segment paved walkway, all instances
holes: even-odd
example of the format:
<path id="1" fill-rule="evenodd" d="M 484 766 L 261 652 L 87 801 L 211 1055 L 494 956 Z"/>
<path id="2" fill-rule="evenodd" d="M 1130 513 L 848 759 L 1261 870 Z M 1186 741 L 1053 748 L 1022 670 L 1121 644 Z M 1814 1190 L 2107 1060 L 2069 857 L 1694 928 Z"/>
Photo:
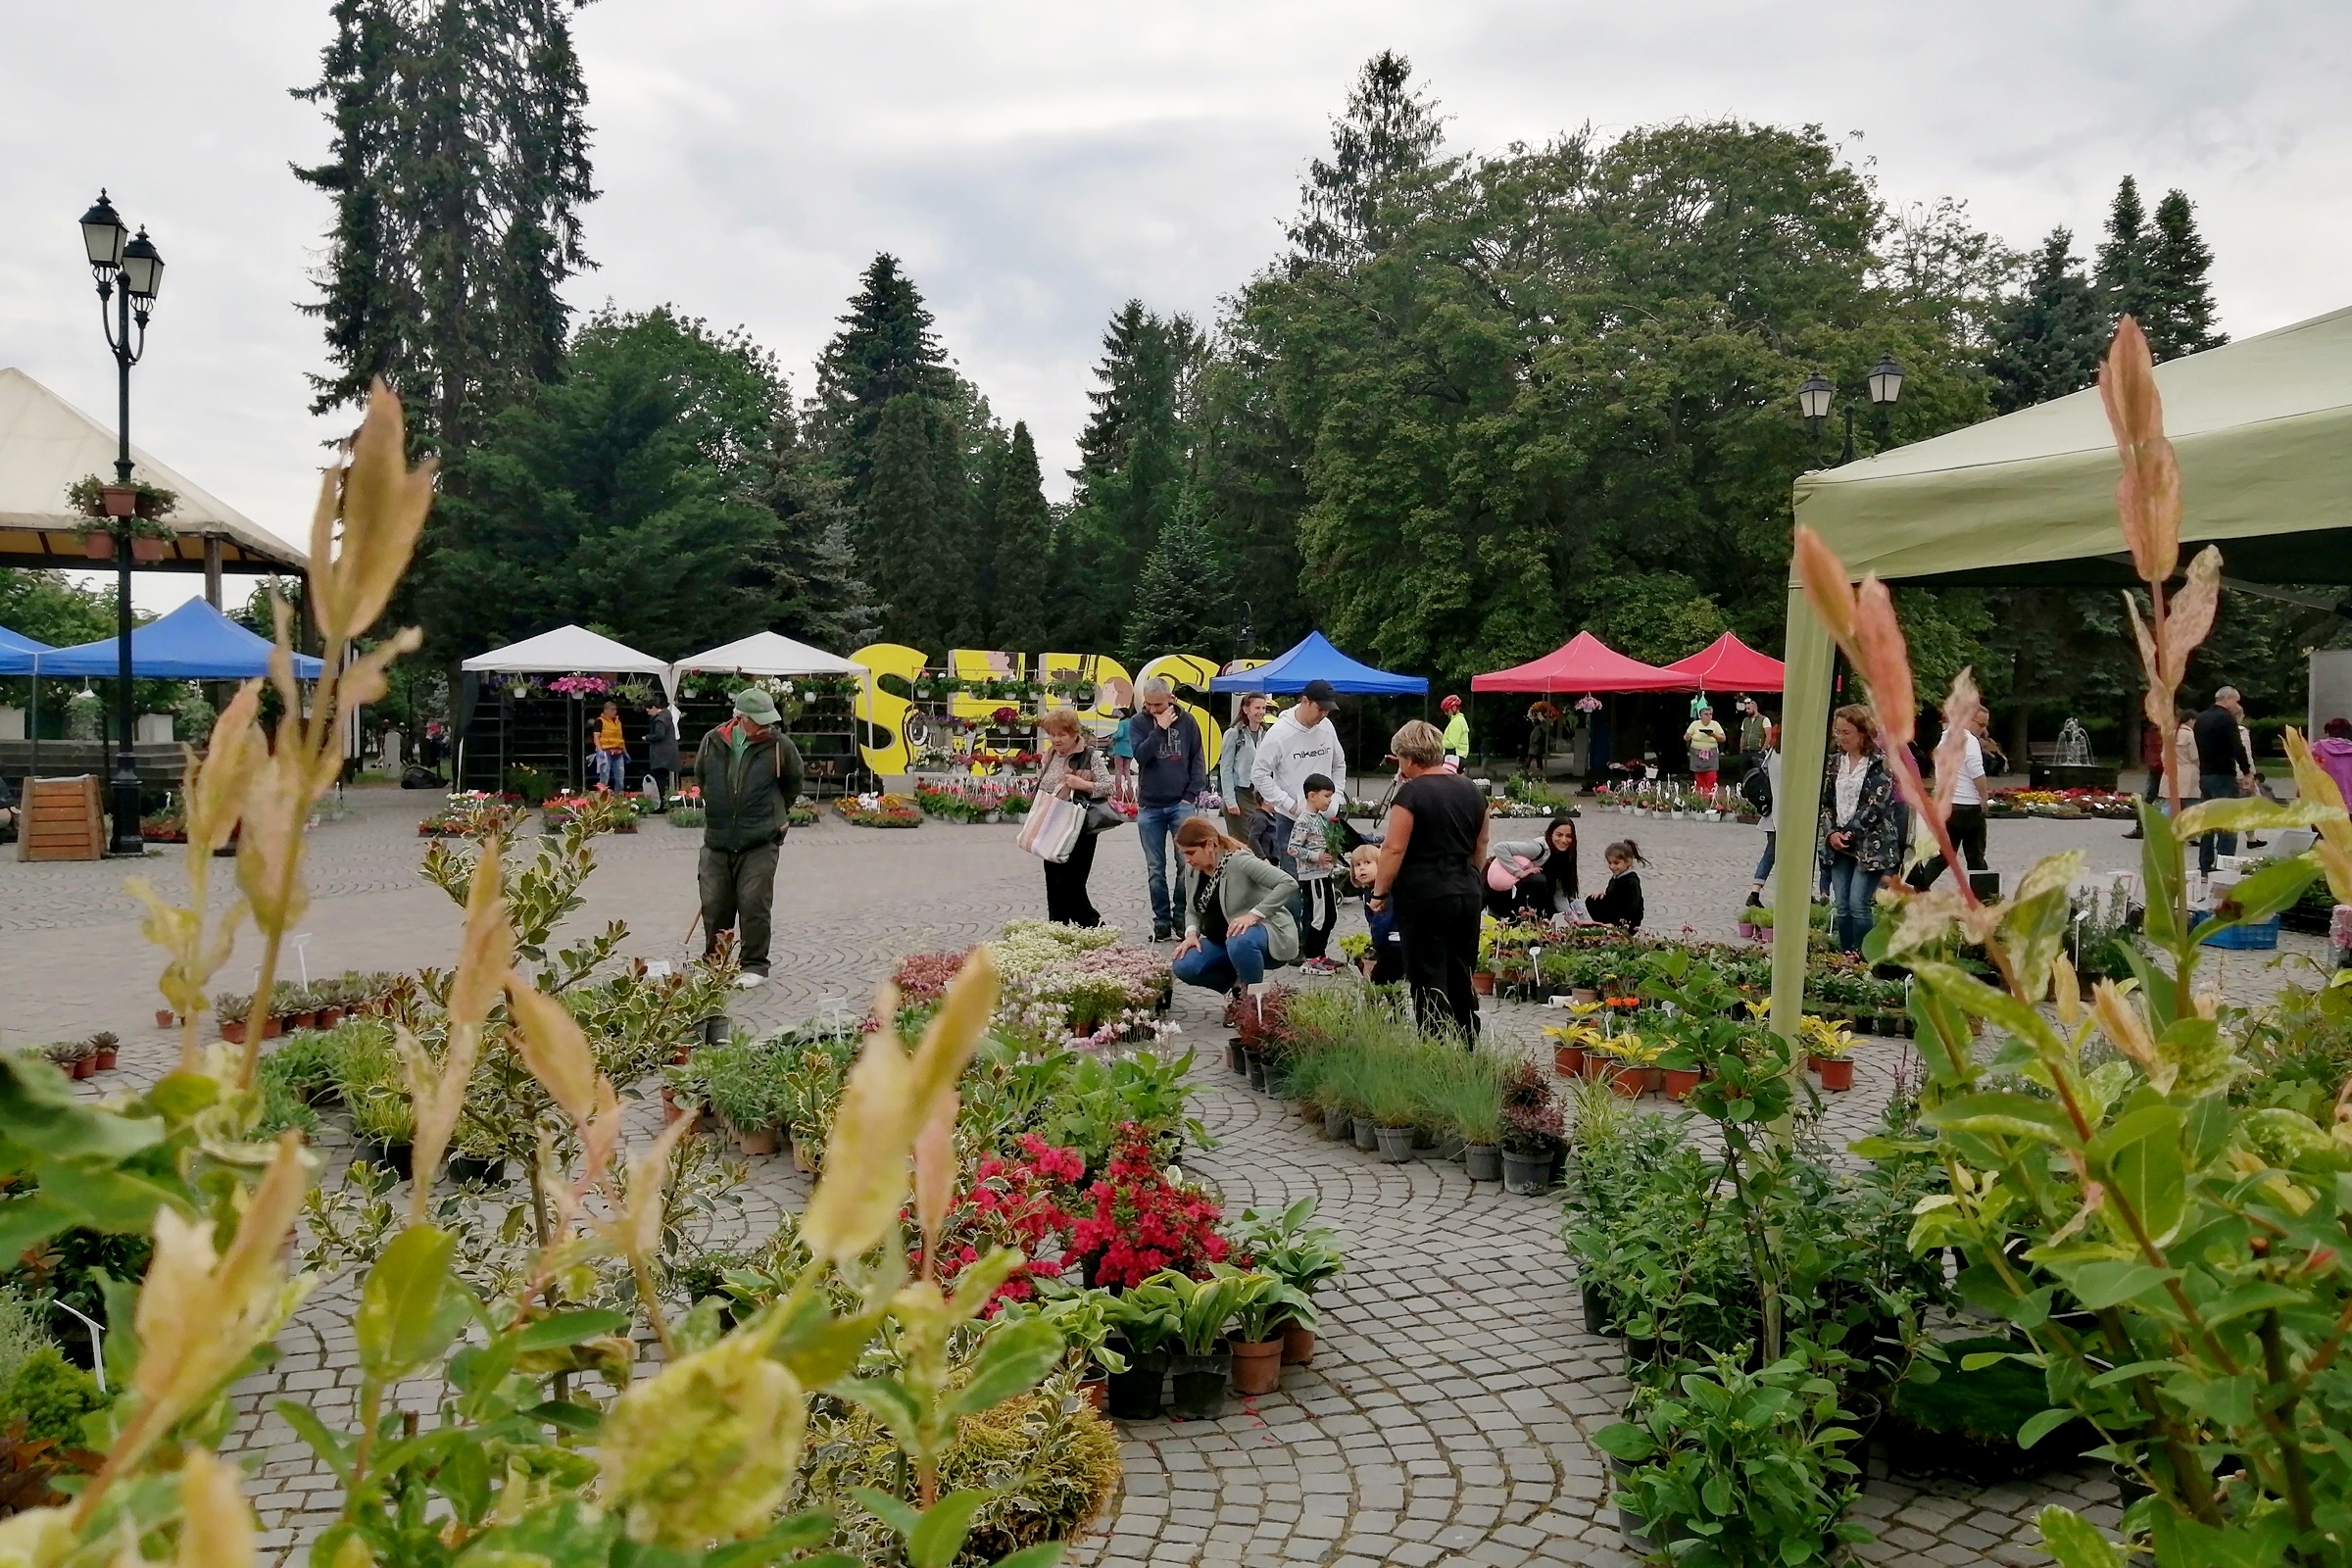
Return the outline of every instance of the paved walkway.
<path id="1" fill-rule="evenodd" d="M 1222 1070 L 1212 998 L 1186 991 L 1175 1014 L 1200 1054 L 1201 1110 L 1219 1145 L 1188 1163 L 1220 1190 L 1229 1209 L 1275 1206 L 1311 1192 L 1347 1237 L 1350 1270 L 1326 1298 L 1324 1342 L 1311 1368 L 1291 1369 L 1284 1390 L 1209 1422 L 1139 1424 L 1127 1429 L 1125 1489 L 1112 1519 L 1074 1556 L 1091 1564 L 1623 1563 L 1602 1466 L 1586 1436 L 1614 1418 L 1627 1390 L 1616 1344 L 1583 1334 L 1553 1200 L 1510 1197 L 1446 1163 L 1388 1165 L 1318 1134 Z M 856 828 L 831 821 L 794 834 L 784 853 L 774 982 L 740 998 L 735 1021 L 761 1030 L 836 1006 L 860 1009 L 901 954 L 967 945 L 1043 906 L 1040 873 L 1004 827 Z M 11 1045 L 110 1029 L 124 1037 L 122 1081 L 151 1080 L 172 1057 L 172 1040 L 152 1026 L 152 952 L 142 946 L 121 864 L 51 866 L 0 860 L 0 1030 Z M 371 791 L 313 838 L 312 973 L 452 962 L 458 911 L 416 872 L 425 796 Z M 321 1528 L 332 1484 L 268 1406 L 281 1396 L 309 1401 L 330 1424 L 348 1423 L 357 1381 L 344 1277 L 322 1288 L 282 1337 L 279 1364 L 242 1387 L 232 1448 L 255 1467 L 267 1545 L 287 1552 Z M 2113 1521 L 2112 1491 L 2073 1475 L 1986 1492 L 1955 1484 L 1875 1477 L 1859 1507 L 1881 1533 L 1859 1559 L 2034 1563 L 2033 1511 L 2058 1497 Z M 635 836 L 603 839 L 579 926 L 626 919 L 631 955 L 672 958 L 693 912 L 692 834 L 654 820 Z M 1645 877 L 1654 925 L 1728 938 L 1759 835 L 1731 825 L 1645 821 L 1636 834 L 1656 865 Z M 2038 855 L 2082 846 L 2096 866 L 2130 867 L 2133 849 L 2111 823 L 1996 823 L 1992 858 L 2013 877 Z M 762 1158 L 714 1246 L 760 1236 L 807 1193 L 785 1158 Z M 1131 833 L 1107 839 L 1093 883 L 1104 916 L 1134 929 L 1146 923 L 1140 852 Z M 1850 1137 L 1875 1120 L 1901 1047 L 1872 1042 L 1859 1051 L 1857 1091 L 1837 1103 L 1831 1131 Z M 2232 993 L 2268 991 L 2267 955 L 2218 955 Z M 1499 1035 L 1533 1043 L 1532 1009 L 1506 1005 L 1492 1017 Z M 183 881 L 179 860 L 155 858 L 145 870 L 169 893 Z M 1585 824 L 1593 847 L 1636 824 L 1604 814 Z"/>

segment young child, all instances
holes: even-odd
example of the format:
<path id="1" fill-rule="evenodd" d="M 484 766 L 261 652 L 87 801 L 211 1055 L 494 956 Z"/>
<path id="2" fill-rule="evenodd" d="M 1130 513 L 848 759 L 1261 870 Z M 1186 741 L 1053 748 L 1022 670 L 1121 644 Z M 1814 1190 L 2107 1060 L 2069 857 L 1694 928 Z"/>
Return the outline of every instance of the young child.
<path id="1" fill-rule="evenodd" d="M 1302 807 L 1286 848 L 1297 867 L 1297 878 L 1306 908 L 1299 932 L 1301 966 L 1307 973 L 1323 975 L 1335 972 L 1341 967 L 1327 956 L 1328 940 L 1337 918 L 1337 890 L 1333 882 L 1337 858 L 1330 846 L 1330 811 L 1337 789 L 1328 774 L 1308 774 L 1301 788 Z"/>
<path id="2" fill-rule="evenodd" d="M 1377 908 L 1367 906 L 1366 914 L 1372 949 L 1365 974 L 1374 985 L 1399 984 L 1404 977 L 1402 941 L 1396 927 L 1393 900 Z M 1380 854 L 1380 846 L 1368 843 L 1357 846 L 1348 857 L 1349 876 L 1356 888 L 1367 891 L 1374 885 Z"/>
<path id="3" fill-rule="evenodd" d="M 1636 865 L 1647 865 L 1635 841 L 1628 839 L 1609 844 L 1603 853 L 1610 879 L 1603 891 L 1586 900 L 1589 916 L 1595 922 L 1617 924 L 1629 930 L 1640 928 L 1643 917 L 1642 888 Z"/>

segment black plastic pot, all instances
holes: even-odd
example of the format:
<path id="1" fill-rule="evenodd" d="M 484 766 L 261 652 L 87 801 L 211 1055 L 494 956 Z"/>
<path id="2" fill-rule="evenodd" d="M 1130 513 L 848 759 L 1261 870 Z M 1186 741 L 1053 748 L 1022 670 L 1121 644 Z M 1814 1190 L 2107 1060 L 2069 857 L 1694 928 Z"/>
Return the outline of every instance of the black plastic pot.
<path id="1" fill-rule="evenodd" d="M 1227 1061 L 1229 1069 L 1236 1074 L 1245 1074 L 1247 1070 L 1247 1052 L 1243 1042 L 1239 1037 L 1231 1037 L 1227 1045 Z"/>
<path id="2" fill-rule="evenodd" d="M 1597 1336 L 1612 1335 L 1616 1329 L 1616 1320 L 1613 1308 L 1604 1290 L 1595 1283 L 1585 1283 L 1580 1286 L 1581 1304 L 1586 1332 Z"/>
<path id="3" fill-rule="evenodd" d="M 1352 1115 L 1343 1106 L 1328 1106 L 1322 1110 L 1322 1127 L 1324 1138 L 1335 1141 L 1352 1141 Z"/>
<path id="4" fill-rule="evenodd" d="M 1646 1558 L 1655 1552 L 1656 1546 L 1645 1531 L 1641 1517 L 1621 1498 L 1616 1507 L 1619 1533 L 1627 1548 L 1639 1556 Z"/>
<path id="5" fill-rule="evenodd" d="M 1413 1159 L 1414 1129 L 1407 1127 L 1375 1127 L 1375 1137 L 1381 1158 L 1389 1163 L 1402 1163 Z"/>
<path id="6" fill-rule="evenodd" d="M 448 1170 L 453 1181 L 498 1187 L 508 1184 L 507 1161 L 503 1158 L 478 1158 L 462 1155 L 452 1155 L 448 1162 Z"/>
<path id="7" fill-rule="evenodd" d="M 1551 1183 L 1551 1161 L 1548 1155 L 1522 1155 L 1505 1149 L 1501 1152 L 1502 1173 L 1505 1192 L 1525 1196 L 1542 1196 L 1549 1190 Z"/>
<path id="8" fill-rule="evenodd" d="M 1231 1368 L 1231 1350 L 1222 1348 L 1203 1356 L 1180 1352 L 1174 1357 L 1171 1368 L 1169 1409 L 1173 1416 L 1188 1419 L 1212 1419 L 1223 1414 Z"/>
<path id="9" fill-rule="evenodd" d="M 1162 1413 L 1164 1385 L 1170 1358 L 1165 1351 L 1139 1353 L 1130 1351 L 1127 1356 L 1128 1371 L 1109 1375 L 1106 1401 L 1107 1414 L 1115 1418 L 1133 1420 L 1155 1419 Z"/>
<path id="10" fill-rule="evenodd" d="M 1629 1371 L 1636 1367 L 1653 1362 L 1658 1357 L 1659 1342 L 1654 1338 L 1638 1338 L 1628 1335 L 1625 1341 L 1627 1366 Z"/>
<path id="11" fill-rule="evenodd" d="M 1376 1124 L 1369 1117 L 1355 1116 L 1351 1120 L 1352 1137 L 1355 1148 L 1363 1152 L 1374 1152 L 1378 1147 Z"/>
<path id="12" fill-rule="evenodd" d="M 1468 1174 L 1473 1181 L 1499 1181 L 1502 1175 L 1501 1155 L 1497 1145 L 1466 1145 L 1464 1149 L 1464 1161 Z"/>
<path id="13" fill-rule="evenodd" d="M 1267 1091 L 1268 1084 L 1266 1067 L 1262 1058 L 1252 1052 L 1248 1056 L 1248 1083 L 1251 1089 L 1262 1093 Z"/>

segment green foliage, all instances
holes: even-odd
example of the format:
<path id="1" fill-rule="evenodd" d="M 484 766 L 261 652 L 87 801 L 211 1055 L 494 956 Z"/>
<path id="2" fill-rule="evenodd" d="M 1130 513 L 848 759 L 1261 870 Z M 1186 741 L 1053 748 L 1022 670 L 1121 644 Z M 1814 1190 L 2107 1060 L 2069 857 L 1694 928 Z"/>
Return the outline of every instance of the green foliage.
<path id="1" fill-rule="evenodd" d="M 1992 347 L 1984 366 L 1994 382 L 1994 411 L 2004 414 L 2072 393 L 2093 383 L 2111 324 L 2097 293 L 2080 269 L 2080 259 L 2072 254 L 2073 233 L 2061 225 L 2047 236 L 2019 291 L 2002 304 L 1992 329 Z"/>
<path id="2" fill-rule="evenodd" d="M 93 1376 L 69 1362 L 56 1348 L 43 1346 L 24 1358 L 0 1393 L 0 1430 L 9 1430 L 22 1420 L 26 1438 L 47 1439 L 75 1446 L 84 1446 L 82 1417 L 105 1407 L 111 1402 L 100 1391 Z"/>
<path id="3" fill-rule="evenodd" d="M 8 1385 L 22 1366 L 38 1350 L 53 1344 L 45 1325 L 49 1311 L 48 1305 L 13 1288 L 0 1288 L 0 1388 Z"/>
<path id="4" fill-rule="evenodd" d="M 1102 1170 L 1124 1125 L 1136 1126 L 1164 1158 L 1173 1159 L 1189 1139 L 1196 1149 L 1215 1147 L 1204 1126 L 1190 1106 L 1200 1088 L 1189 1078 L 1195 1054 L 1188 1051 L 1179 1056 L 1143 1051 L 1124 1056 L 1082 1055 L 1069 1065 L 1054 1097 L 1055 1108 L 1043 1127 L 1047 1142 L 1077 1151 L 1090 1169 Z"/>
<path id="5" fill-rule="evenodd" d="M 1914 1450 L 1938 1467 L 1960 1470 L 1988 1484 L 2036 1472 L 2052 1464 L 2067 1462 L 2094 1441 L 2086 1426 L 2049 1435 L 2036 1420 L 2049 1405 L 2044 1377 L 2029 1345 L 2017 1338 L 1979 1336 L 1936 1344 L 1934 1361 L 1924 1361 L 1890 1394 L 1888 1419 L 1913 1433 Z M 2032 1430 L 2043 1433 L 2033 1448 L 2020 1447 L 2020 1433 Z"/>
<path id="6" fill-rule="evenodd" d="M 992 543 L 993 590 L 986 607 L 988 646 L 1024 653 L 1045 651 L 1057 613 L 1048 603 L 1052 587 L 1053 515 L 1045 497 L 1034 440 L 1025 422 L 1016 421 L 992 488 L 992 515 L 987 531 Z"/>

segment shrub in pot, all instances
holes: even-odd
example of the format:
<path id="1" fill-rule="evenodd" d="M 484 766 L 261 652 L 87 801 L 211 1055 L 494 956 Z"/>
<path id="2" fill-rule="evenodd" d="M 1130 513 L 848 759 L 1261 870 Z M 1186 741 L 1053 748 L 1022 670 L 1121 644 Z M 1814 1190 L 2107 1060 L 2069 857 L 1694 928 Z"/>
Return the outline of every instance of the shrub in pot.
<path id="1" fill-rule="evenodd" d="M 1106 1412 L 1117 1419 L 1152 1420 L 1161 1413 L 1165 1383 L 1181 1321 L 1182 1300 L 1162 1276 L 1153 1276 L 1110 1298 L 1103 1307 L 1104 1321 L 1125 1363 L 1124 1369 L 1107 1374 Z"/>
<path id="2" fill-rule="evenodd" d="M 1225 1340 L 1227 1327 L 1242 1308 L 1263 1295 L 1275 1283 L 1271 1276 L 1235 1270 L 1219 1265 L 1208 1279 L 1195 1281 L 1173 1271 L 1163 1271 L 1146 1284 L 1162 1284 L 1176 1297 L 1176 1356 L 1170 1368 L 1170 1411 L 1179 1418 L 1211 1419 L 1223 1412 L 1225 1389 L 1232 1372 L 1232 1355 Z"/>
<path id="3" fill-rule="evenodd" d="M 1819 1077 L 1823 1090 L 1830 1092 L 1844 1092 L 1852 1088 L 1854 1065 L 1850 1057 L 1854 1038 L 1844 1026 L 1830 1019 L 1807 1016 L 1800 1021 L 1800 1035 L 1807 1056 L 1807 1064 Z"/>
<path id="4" fill-rule="evenodd" d="M 1109 1379 L 1129 1371 L 1129 1359 L 1112 1344 L 1113 1318 L 1118 1298 L 1106 1290 L 1082 1287 L 1047 1276 L 1037 1279 L 1038 1295 L 1033 1304 L 1006 1298 L 1002 1315 L 1007 1322 L 1029 1314 L 1041 1317 L 1059 1332 L 1064 1347 L 1062 1365 L 1078 1378 L 1080 1395 L 1099 1411 L 1107 1408 Z M 1156 1385 L 1152 1394 L 1156 1405 Z"/>
<path id="5" fill-rule="evenodd" d="M 1286 1329 L 1301 1319 L 1310 1335 L 1315 1311 L 1307 1295 L 1265 1268 L 1242 1270 L 1228 1264 L 1212 1264 L 1212 1276 L 1264 1281 L 1235 1308 L 1229 1340 L 1234 1391 L 1248 1396 L 1275 1393 L 1280 1387 L 1282 1365 L 1286 1364 Z"/>
<path id="6" fill-rule="evenodd" d="M 1311 1224 L 1318 1200 L 1313 1195 L 1298 1200 L 1277 1215 L 1266 1217 L 1246 1209 L 1235 1231 L 1236 1243 L 1257 1269 L 1273 1276 L 1305 1301 L 1302 1307 L 1279 1300 L 1276 1321 L 1283 1331 L 1283 1364 L 1306 1364 L 1312 1360 L 1316 1315 L 1311 1297 L 1347 1267 L 1336 1230 Z"/>

